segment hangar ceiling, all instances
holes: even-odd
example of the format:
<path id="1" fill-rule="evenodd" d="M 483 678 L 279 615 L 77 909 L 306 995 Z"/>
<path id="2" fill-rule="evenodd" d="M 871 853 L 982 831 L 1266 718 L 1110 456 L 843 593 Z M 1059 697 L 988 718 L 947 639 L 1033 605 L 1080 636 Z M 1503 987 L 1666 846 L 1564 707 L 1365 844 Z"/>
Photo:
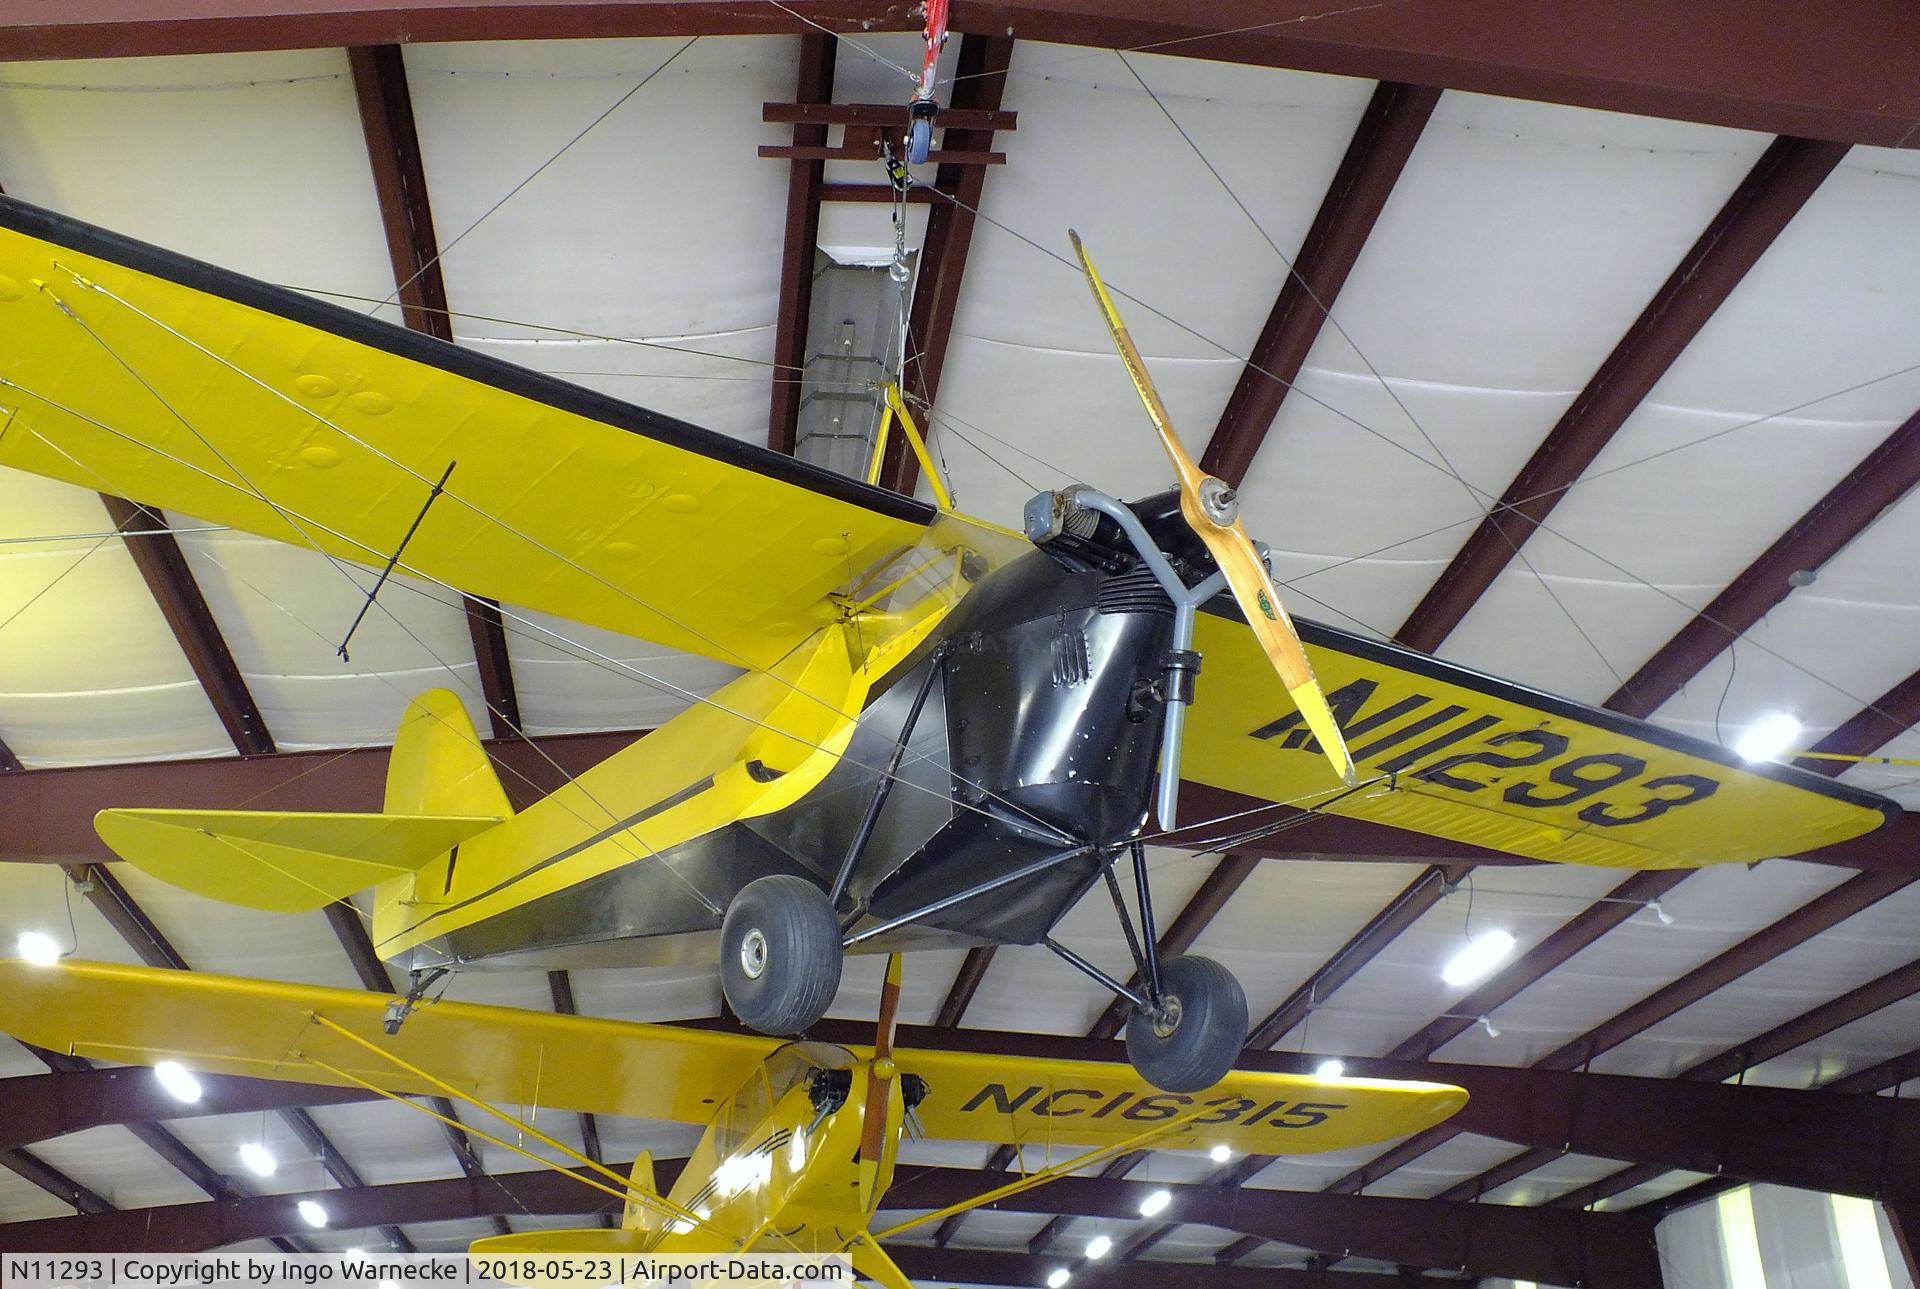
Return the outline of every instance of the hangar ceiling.
<path id="1" fill-rule="evenodd" d="M 1721 742 L 1787 710 L 1811 751 L 1920 757 L 1914 481 L 1920 478 L 1920 90 L 1920 24 L 1893 3 L 1849 5 L 1844 20 L 1774 3 L 1706 16 L 1485 5 L 1471 24 L 1420 0 L 1320 11 L 1212 10 L 1202 27 L 1134 3 L 955 4 L 944 101 L 998 127 L 950 131 L 941 146 L 1005 161 L 926 168 L 906 233 L 916 259 L 907 378 L 961 508 L 1009 524 L 1032 491 L 1085 481 L 1127 497 L 1163 488 L 1166 471 L 1066 254 L 1069 224 L 1096 250 L 1183 432 L 1232 480 L 1297 612 Z M 1835 852 L 1690 873 L 1631 874 L 1526 864 L 1327 819 L 1215 854 L 1205 826 L 1153 854 L 1166 937 L 1222 959 L 1249 987 L 1255 1060 L 1443 1063 L 1478 1092 L 1475 1116 L 1393 1147 L 1269 1163 L 1156 1153 L 919 1237 L 902 1262 L 932 1281 L 1030 1285 L 1065 1265 L 1095 1283 L 1240 1282 L 1372 1289 L 1416 1274 L 1631 1284 L 1652 1220 L 1744 1177 L 1893 1198 L 1889 1174 L 1819 1175 L 1825 1133 L 1904 1142 L 1889 1092 L 1920 1069 L 1912 819 Z M 11 195 L 789 452 L 811 395 L 849 392 L 790 375 L 828 347 L 813 300 L 817 249 L 850 261 L 894 246 L 877 162 L 764 158 L 762 150 L 846 146 L 840 127 L 772 120 L 766 105 L 900 103 L 918 22 L 899 8 L 671 3 L 320 4 L 29 0 L 1 21 L 0 184 Z M 101 804 L 353 806 L 377 799 L 383 749 L 412 693 L 439 684 L 463 693 L 520 793 L 587 765 L 728 678 L 725 667 L 507 606 L 451 603 L 403 582 L 342 662 L 333 652 L 365 589 L 310 554 L 11 472 L 0 477 L 0 846 L 0 932 L 71 930 L 79 956 L 385 990 L 354 912 L 274 918 L 207 903 L 108 863 L 86 821 Z M 385 1239 L 439 1250 L 499 1229 L 576 1224 L 592 1200 L 535 1178 L 472 1186 L 521 1162 L 392 1107 L 231 1088 L 190 1118 L 63 1058 L 0 1040 L 7 1105 L 66 1107 L 0 1138 L 0 1248 L 101 1219 L 345 1247 Z M 1117 1028 L 1100 991 L 1038 948 L 914 956 L 902 1014 L 928 1043 L 1099 1043 Z M 462 975 L 456 998 L 686 1022 L 720 1014 L 710 970 Z M 980 1185 L 1006 1154 L 917 1143 L 892 1208 L 923 1210 Z M 685 1154 L 683 1127 L 567 1117 L 559 1134 L 606 1160 Z M 1478 926 L 1510 930 L 1516 956 L 1478 985 L 1448 988 L 1439 965 Z M 1755 1160 L 1732 1128 L 1755 1111 L 1728 1083 L 1801 1092 L 1759 1122 L 1803 1125 Z M 879 963 L 855 960 L 832 1015 L 852 1033 L 876 1008 Z M 1806 762 L 1920 808 L 1911 767 Z M 1068 927 L 1109 968 L 1128 959 L 1103 909 L 1077 909 Z M 337 1210 L 327 1232 L 285 1225 L 286 1197 L 318 1190 Z M 244 1174 L 235 1152 L 261 1139 L 287 1163 L 270 1179 Z M 1161 1221 L 1132 1217 L 1145 1182 L 1176 1191 Z M 894 456 L 884 478 L 925 493 L 910 456 Z M 1188 792 L 1196 823 L 1241 806 Z M 1117 1245 L 1098 1267 L 1080 1258 L 1096 1231 Z"/>

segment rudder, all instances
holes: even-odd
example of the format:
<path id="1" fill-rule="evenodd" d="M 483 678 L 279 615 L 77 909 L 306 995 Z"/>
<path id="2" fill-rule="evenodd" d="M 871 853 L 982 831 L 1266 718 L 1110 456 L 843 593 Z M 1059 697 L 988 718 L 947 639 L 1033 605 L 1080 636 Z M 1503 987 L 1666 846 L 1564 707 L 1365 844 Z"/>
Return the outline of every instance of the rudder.
<path id="1" fill-rule="evenodd" d="M 450 690 L 434 688 L 419 695 L 409 704 L 398 729 L 389 764 L 383 810 L 390 815 L 493 817 L 505 820 L 514 811 L 461 699 Z"/>

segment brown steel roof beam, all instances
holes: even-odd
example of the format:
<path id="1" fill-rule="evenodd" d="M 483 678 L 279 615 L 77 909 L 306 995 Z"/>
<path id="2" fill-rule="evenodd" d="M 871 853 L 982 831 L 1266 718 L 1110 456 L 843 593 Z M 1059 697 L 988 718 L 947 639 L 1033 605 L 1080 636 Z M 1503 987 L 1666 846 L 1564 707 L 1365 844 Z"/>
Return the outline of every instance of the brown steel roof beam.
<path id="1" fill-rule="evenodd" d="M 930 408 L 935 404 L 960 292 L 986 176 L 985 166 L 947 164 L 938 167 L 932 187 L 937 200 L 930 208 L 909 311 L 909 355 L 901 382 L 904 391 Z M 968 111 L 998 112 L 1014 46 L 1012 36 L 969 34 L 962 39 L 949 106 Z M 906 448 L 901 434 L 888 441 L 880 482 L 897 492 L 911 495 L 917 486 L 919 469 L 916 456 Z M 994 139 L 992 130 L 946 129 L 941 147 L 955 152 L 987 153 Z M 924 434 L 933 435 L 932 410 L 917 413 Z M 1006 30 L 997 23 L 990 30 Z"/>
<path id="2" fill-rule="evenodd" d="M 808 333 L 817 243 L 824 162 L 817 159 L 796 159 L 790 162 L 775 333 L 768 447 L 791 455 L 796 450 L 800 410 L 804 399 Z M 810 29 L 801 35 L 796 99 L 802 104 L 824 104 L 832 101 L 837 38 Z M 824 124 L 795 123 L 792 143 L 797 147 L 817 148 L 825 145 L 828 131 Z"/>
<path id="3" fill-rule="evenodd" d="M 91 823 L 98 810 L 135 801 L 152 808 L 288 810 L 378 813 L 382 807 L 389 748 L 286 752 L 263 758 L 213 758 L 38 769 L 0 777 L 0 859 L 76 862 L 114 860 Z M 487 741 L 486 748 L 517 807 L 556 788 L 645 735 L 643 730 Z"/>
<path id="4" fill-rule="evenodd" d="M 1822 894 L 1605 1022 L 1534 1063 L 1532 1069 L 1574 1070 L 1764 963 L 1797 946 L 1909 884 L 1914 879 L 1885 874 L 1863 873 Z M 1356 1191 L 1371 1184 L 1455 1135 L 1459 1130 L 1445 1124 L 1417 1136 L 1336 1181 L 1330 1189 Z M 1419 1059 L 1435 1050 L 1411 1039 L 1393 1054 L 1398 1058 Z M 1471 1013 L 1475 1004 L 1462 1001 L 1458 1010 Z"/>
<path id="5" fill-rule="evenodd" d="M 125 545 L 233 744 L 242 755 L 271 755 L 276 746 L 185 559 L 182 549 L 159 511 L 115 496 L 100 494 L 116 529 L 122 532 Z"/>
<path id="6" fill-rule="evenodd" d="M 1424 129 L 1442 91 L 1384 80 L 1377 86 L 1279 292 L 1275 304 L 1201 459 L 1202 468 L 1236 486 L 1241 484 Z"/>
<path id="7" fill-rule="evenodd" d="M 1686 1068 L 1676 1077 L 1689 1081 L 1720 1082 L 1802 1046 L 1846 1025 L 1920 992 L 1920 960 L 1894 970 L 1831 1001 L 1814 1008 L 1734 1048 Z M 1619 1171 L 1551 1201 L 1561 1207 L 1587 1207 L 1658 1177 L 1671 1169 L 1649 1162 Z M 1483 1193 L 1557 1157 L 1557 1153 L 1532 1151 L 1483 1175 L 1475 1192 Z M 1521 1159 L 1531 1159 L 1529 1166 L 1515 1171 Z"/>
<path id="8" fill-rule="evenodd" d="M 1332 1255 L 1365 1257 L 1418 1266 L 1462 1269 L 1477 1276 L 1504 1276 L 1553 1284 L 1580 1284 L 1589 1289 L 1640 1289 L 1659 1282 L 1651 1225 L 1626 1214 L 1452 1203 L 1436 1201 L 1067 1176 L 992 1207 L 1001 1211 L 1051 1213 L 1124 1220 L 1136 1218 L 1141 1200 L 1160 1188 L 1174 1196 L 1168 1210 L 1183 1221 L 1278 1240 Z M 999 1175 L 978 1169 L 920 1168 L 894 1186 L 883 1203 L 889 1208 L 922 1209 L 941 1207 L 974 1196 Z M 1585 1224 L 1556 1225 L 1538 1220 L 1544 1215 L 1588 1219 Z"/>
<path id="9" fill-rule="evenodd" d="M 968 951 L 952 985 L 936 1015 L 934 1022 L 935 1027 L 943 1029 L 959 1025 L 990 965 L 995 951 L 993 946 L 978 946 Z"/>
<path id="10" fill-rule="evenodd" d="M 82 1185 L 29 1152 L 18 1149 L 0 1150 L 0 1165 L 64 1203 L 71 1205 L 83 1214 L 96 1215 L 116 1212 L 115 1206 L 92 1190 Z"/>
<path id="11" fill-rule="evenodd" d="M 1846 145 L 1781 136 L 1771 144 L 1596 373 L 1395 635 L 1401 644 L 1430 653 L 1436 651 L 1611 438 L 1846 153 Z"/>
<path id="12" fill-rule="evenodd" d="M 1341 986 L 1361 970 L 1405 930 L 1448 895 L 1454 885 L 1471 871 L 1471 864 L 1430 865 L 1262 1021 L 1257 1024 L 1246 1046 L 1261 1049 L 1274 1047 L 1312 1012 L 1313 1007 L 1323 1003 Z"/>
<path id="13" fill-rule="evenodd" d="M 454 334 L 403 53 L 398 43 L 351 46 L 347 53 L 403 320 L 409 328 L 453 344 Z M 506 738 L 520 730 L 520 714 L 505 631 L 497 601 L 467 596 L 465 610 L 493 735 Z"/>
<path id="14" fill-rule="evenodd" d="M 1153 0 L 957 0 L 950 17 L 954 31 L 1012 31 L 1030 40 L 1115 49 L 1165 45 L 1165 52 L 1223 61 L 1422 84 L 1754 130 L 1898 147 L 1913 145 L 1920 95 L 1910 69 L 1920 57 L 1920 16 L 1899 0 L 1871 0 L 1851 6 L 1839 24 L 1825 8 L 1784 0 L 1754 0 L 1690 20 L 1662 0 L 1621 0 L 1603 7 L 1571 0 L 1488 0 L 1468 25 L 1428 6 L 1372 6 L 1330 13 L 1317 1 L 1228 0 L 1204 6 L 1172 6 Z M 772 5 L 727 5 L 705 0 L 363 0 L 350 6 L 318 0 L 13 0 L 0 27 L 0 59 L 75 58 L 450 41 L 805 33 L 813 22 L 855 36 L 871 31 L 919 31 L 921 18 L 907 7 L 878 9 L 868 0 L 828 0 L 808 6 L 804 17 Z"/>
<path id="15" fill-rule="evenodd" d="M 9 1149 L 100 1126 L 155 1120 L 271 1110 L 289 1106 L 310 1106 L 371 1101 L 376 1094 L 352 1088 L 329 1088 L 226 1075 L 198 1074 L 203 1090 L 199 1101 L 185 1106 L 163 1090 L 145 1069 L 76 1067 L 43 1074 L 19 1076 L 0 1080 L 0 1101 L 7 1109 L 0 1121 L 0 1149 Z"/>
<path id="16" fill-rule="evenodd" d="M 1916 1049 L 1823 1085 L 1821 1090 L 1850 1093 L 1875 1093 L 1893 1088 L 1920 1076 L 1920 1051 Z M 1673 1213 L 1722 1194 L 1746 1183 L 1736 1178 L 1713 1178 L 1676 1193 L 1635 1207 L 1627 1211 L 1645 1215 L 1656 1224 Z M 1889 1197 L 1888 1207 L 1890 1215 L 1895 1204 L 1911 1200 L 1912 1191 Z M 1903 1249 L 1906 1236 L 1902 1236 Z"/>
<path id="17" fill-rule="evenodd" d="M 1606 703 L 1609 707 L 1644 719 L 1656 710 L 1791 592 L 1790 576 L 1805 571 L 1818 571 L 1887 509 L 1920 482 L 1920 415 L 1917 411 L 1825 495 L 1649 659 Z M 1870 728 L 1881 729 L 1884 718 L 1869 710 Z"/>
<path id="18" fill-rule="evenodd" d="M 452 344 L 454 338 L 421 152 L 402 50 L 396 43 L 350 47 L 347 53 L 403 319 L 408 327 Z"/>

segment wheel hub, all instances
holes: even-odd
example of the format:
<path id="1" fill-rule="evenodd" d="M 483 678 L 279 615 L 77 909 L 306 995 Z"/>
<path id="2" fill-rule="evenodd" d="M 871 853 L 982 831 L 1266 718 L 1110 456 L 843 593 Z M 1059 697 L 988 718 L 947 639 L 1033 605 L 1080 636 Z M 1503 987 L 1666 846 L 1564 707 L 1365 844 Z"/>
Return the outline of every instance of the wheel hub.
<path id="1" fill-rule="evenodd" d="M 1160 1007 L 1152 1014 L 1152 1028 L 1157 1038 L 1165 1039 L 1173 1035 L 1180 1025 L 1182 1014 L 1182 1006 L 1178 997 L 1168 994 L 1163 997 Z"/>
<path id="2" fill-rule="evenodd" d="M 767 966 L 768 946 L 764 934 L 755 927 L 747 931 L 742 940 L 739 952 L 740 965 L 744 974 L 750 979 L 759 979 Z"/>
<path id="3" fill-rule="evenodd" d="M 1222 527 L 1230 526 L 1238 517 L 1238 499 L 1236 491 L 1223 480 L 1210 476 L 1203 480 L 1198 490 L 1199 507 L 1209 520 Z"/>

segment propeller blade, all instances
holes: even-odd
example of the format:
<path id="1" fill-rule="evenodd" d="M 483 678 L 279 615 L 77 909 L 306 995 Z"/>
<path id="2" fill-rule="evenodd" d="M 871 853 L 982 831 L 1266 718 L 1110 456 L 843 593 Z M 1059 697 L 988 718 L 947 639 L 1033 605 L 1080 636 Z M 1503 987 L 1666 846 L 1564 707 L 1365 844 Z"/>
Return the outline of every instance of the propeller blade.
<path id="1" fill-rule="evenodd" d="M 902 976 L 900 954 L 891 954 L 888 960 L 883 986 L 874 1046 L 874 1058 L 870 1065 L 857 1164 L 861 1204 L 865 1210 L 877 1199 L 876 1180 L 884 1155 L 891 1097 L 896 1080 L 896 1071 L 892 1057 L 894 1036 Z"/>
<path id="2" fill-rule="evenodd" d="M 1201 470 L 1186 451 L 1141 356 L 1077 232 L 1068 231 L 1072 244 L 1114 344 L 1176 473 L 1183 516 L 1212 553 L 1255 636 L 1338 776 L 1350 787 L 1357 782 L 1357 774 L 1344 739 L 1265 564 L 1239 519 L 1237 498 L 1231 486 Z"/>

